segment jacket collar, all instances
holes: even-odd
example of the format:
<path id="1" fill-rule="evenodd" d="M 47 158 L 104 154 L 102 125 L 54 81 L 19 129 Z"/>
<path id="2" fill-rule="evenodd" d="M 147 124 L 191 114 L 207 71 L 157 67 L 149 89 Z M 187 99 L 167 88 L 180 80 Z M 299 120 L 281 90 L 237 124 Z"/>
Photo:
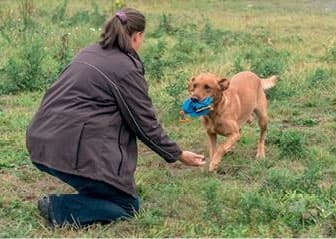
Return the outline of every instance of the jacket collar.
<path id="1" fill-rule="evenodd" d="M 137 68 L 141 70 L 142 75 L 145 75 L 145 70 L 144 65 L 136 51 L 132 51 L 134 52 L 126 53 L 133 62 Z"/>

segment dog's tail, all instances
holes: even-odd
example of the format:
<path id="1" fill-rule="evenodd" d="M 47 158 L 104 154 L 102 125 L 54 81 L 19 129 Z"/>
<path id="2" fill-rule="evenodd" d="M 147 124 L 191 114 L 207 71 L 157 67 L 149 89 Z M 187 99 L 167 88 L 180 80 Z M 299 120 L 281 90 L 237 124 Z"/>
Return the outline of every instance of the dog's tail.
<path id="1" fill-rule="evenodd" d="M 266 79 L 261 79 L 262 86 L 264 90 L 270 89 L 270 88 L 274 87 L 278 78 L 278 77 L 274 75 Z"/>

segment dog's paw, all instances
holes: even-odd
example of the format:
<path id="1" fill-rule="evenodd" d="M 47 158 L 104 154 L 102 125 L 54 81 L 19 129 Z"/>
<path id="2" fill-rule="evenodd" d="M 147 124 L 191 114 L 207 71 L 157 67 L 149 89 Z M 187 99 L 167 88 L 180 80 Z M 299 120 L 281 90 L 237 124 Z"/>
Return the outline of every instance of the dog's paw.
<path id="1" fill-rule="evenodd" d="M 259 159 L 265 159 L 265 153 L 259 153 L 259 151 L 256 155 L 256 158 Z"/>
<path id="2" fill-rule="evenodd" d="M 217 169 L 211 166 L 209 166 L 209 172 L 213 173 L 213 172 L 217 171 L 215 170 Z"/>
<path id="3" fill-rule="evenodd" d="M 213 163 L 210 163 L 209 168 L 209 172 L 216 172 L 216 171 L 218 167 L 218 165 Z"/>
<path id="4" fill-rule="evenodd" d="M 227 173 L 226 171 L 223 167 L 217 166 L 213 167 L 209 167 L 209 173 L 221 175 L 226 175 Z"/>

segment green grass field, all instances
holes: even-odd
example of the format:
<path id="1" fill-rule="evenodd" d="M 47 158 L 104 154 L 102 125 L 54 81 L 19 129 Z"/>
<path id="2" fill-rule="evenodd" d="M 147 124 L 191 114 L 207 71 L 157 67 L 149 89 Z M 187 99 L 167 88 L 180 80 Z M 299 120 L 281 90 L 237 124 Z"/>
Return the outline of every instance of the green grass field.
<path id="1" fill-rule="evenodd" d="M 53 0 L 1 0 L 0 8 L 0 237 L 336 237 L 336 3 L 332 0 L 265 1 L 259 0 L 168 0 L 164 1 L 146 0 L 127 1 L 89 0 L 59 1 Z M 136 7 L 147 15 L 147 32 L 141 55 L 146 67 L 146 78 L 150 87 L 150 93 L 162 124 L 172 138 L 180 144 L 182 148 L 207 155 L 207 149 L 205 132 L 197 118 L 188 123 L 179 123 L 178 118 L 181 103 L 186 96 L 186 82 L 192 75 L 207 71 L 228 77 L 241 70 L 252 70 L 263 78 L 276 73 L 280 79 L 276 87 L 267 92 L 269 103 L 269 126 L 266 145 L 266 160 L 255 160 L 255 155 L 259 132 L 256 122 L 242 128 L 242 137 L 232 153 L 224 156 L 216 174 L 209 173 L 207 168 L 189 168 L 179 163 L 168 164 L 140 143 L 140 156 L 136 176 L 137 187 L 142 201 L 140 212 L 135 218 L 106 225 L 96 225 L 79 230 L 67 227 L 51 230 L 46 227 L 36 208 L 36 202 L 44 194 L 74 191 L 55 179 L 38 171 L 31 165 L 25 146 L 25 130 L 39 104 L 44 91 L 56 78 L 58 73 L 81 48 L 98 40 L 103 20 L 122 6 Z"/>

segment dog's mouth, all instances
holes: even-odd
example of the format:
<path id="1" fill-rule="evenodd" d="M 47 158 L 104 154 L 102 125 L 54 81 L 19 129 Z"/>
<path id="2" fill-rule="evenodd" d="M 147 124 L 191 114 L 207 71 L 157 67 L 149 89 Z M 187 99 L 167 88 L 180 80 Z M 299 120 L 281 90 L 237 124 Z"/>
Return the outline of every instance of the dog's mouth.
<path id="1" fill-rule="evenodd" d="M 214 98 L 210 96 L 205 96 L 201 98 L 195 96 L 191 96 L 189 97 L 191 101 L 197 103 L 201 103 L 205 101 L 209 98 Z"/>
<path id="2" fill-rule="evenodd" d="M 202 111 L 208 110 L 212 108 L 213 100 L 213 98 L 211 97 L 205 97 L 201 99 L 200 99 L 197 97 L 190 97 L 190 99 L 192 103 L 192 107 L 193 107 L 195 112 L 204 112 Z"/>
<path id="3" fill-rule="evenodd" d="M 192 101 L 191 98 L 189 98 L 183 102 L 182 108 L 185 113 L 190 115 L 193 116 L 203 116 L 208 114 L 212 109 L 213 100 L 211 97 L 207 97 L 200 101 Z"/>
<path id="4" fill-rule="evenodd" d="M 198 97 L 192 96 L 190 98 L 191 101 L 197 103 L 195 102 L 200 102 L 201 101 Z"/>

